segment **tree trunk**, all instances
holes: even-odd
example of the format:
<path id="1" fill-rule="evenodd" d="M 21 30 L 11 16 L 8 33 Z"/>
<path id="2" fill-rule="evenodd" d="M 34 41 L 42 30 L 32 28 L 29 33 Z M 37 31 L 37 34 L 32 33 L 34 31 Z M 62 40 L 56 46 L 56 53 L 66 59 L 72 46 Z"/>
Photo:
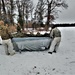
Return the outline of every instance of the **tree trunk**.
<path id="1" fill-rule="evenodd" d="M 4 13 L 6 16 L 6 12 L 4 0 L 2 0 L 3 8 Z"/>

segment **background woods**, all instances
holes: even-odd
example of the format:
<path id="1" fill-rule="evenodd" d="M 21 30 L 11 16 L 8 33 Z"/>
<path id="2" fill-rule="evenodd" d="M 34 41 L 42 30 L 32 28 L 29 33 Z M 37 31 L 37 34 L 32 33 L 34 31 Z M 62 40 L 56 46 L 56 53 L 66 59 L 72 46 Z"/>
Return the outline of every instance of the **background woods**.
<path id="1" fill-rule="evenodd" d="M 34 5 L 32 0 L 0 0 L 0 19 L 5 21 L 5 23 L 15 24 L 13 23 L 17 22 L 15 23 L 20 23 L 22 30 L 24 28 L 24 24 L 27 28 L 28 26 L 28 24 L 29 22 L 34 23 L 35 22 L 36 27 L 39 26 L 45 26 L 42 24 L 46 24 L 48 26 L 53 23 L 53 22 L 58 16 L 58 12 L 61 11 L 57 8 L 67 8 L 68 6 L 68 4 L 64 1 L 66 0 L 38 0 L 37 4 L 35 5 L 37 6 Z M 45 22 L 44 20 L 45 18 Z"/>

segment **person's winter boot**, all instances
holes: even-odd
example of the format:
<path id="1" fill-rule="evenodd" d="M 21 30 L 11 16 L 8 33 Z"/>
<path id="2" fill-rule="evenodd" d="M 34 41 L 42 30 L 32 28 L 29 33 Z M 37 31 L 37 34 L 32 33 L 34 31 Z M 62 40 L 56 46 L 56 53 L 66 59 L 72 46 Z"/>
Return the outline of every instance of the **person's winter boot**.
<path id="1" fill-rule="evenodd" d="M 50 54 L 52 54 L 52 52 L 47 52 Z"/>
<path id="2" fill-rule="evenodd" d="M 6 55 L 10 55 L 10 53 L 6 53 Z"/>
<path id="3" fill-rule="evenodd" d="M 56 53 L 55 49 L 53 52 Z"/>

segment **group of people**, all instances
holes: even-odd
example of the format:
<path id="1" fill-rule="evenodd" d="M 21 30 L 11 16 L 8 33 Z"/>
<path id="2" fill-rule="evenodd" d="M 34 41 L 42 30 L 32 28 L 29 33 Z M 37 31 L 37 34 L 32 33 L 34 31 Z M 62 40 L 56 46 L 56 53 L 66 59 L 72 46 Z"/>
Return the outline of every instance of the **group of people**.
<path id="1" fill-rule="evenodd" d="M 11 42 L 12 36 L 10 32 L 9 33 L 9 29 L 5 24 L 4 26 L 4 21 L 1 20 L 0 23 L 0 38 L 2 38 L 2 44 L 4 45 L 5 49 L 6 56 L 7 55 L 12 55 L 16 54 L 15 50 L 12 49 L 14 49 L 12 41 Z M 59 45 L 61 41 L 61 33 L 59 29 L 53 25 L 52 24 L 50 35 L 50 37 L 52 40 L 49 51 L 48 52 L 49 54 L 56 53 L 58 49 Z"/>

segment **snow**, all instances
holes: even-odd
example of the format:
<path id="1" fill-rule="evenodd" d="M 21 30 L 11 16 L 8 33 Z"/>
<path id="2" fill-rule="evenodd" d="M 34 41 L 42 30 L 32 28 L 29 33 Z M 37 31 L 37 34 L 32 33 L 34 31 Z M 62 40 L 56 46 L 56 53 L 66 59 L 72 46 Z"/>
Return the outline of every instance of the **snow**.
<path id="1" fill-rule="evenodd" d="M 67 28 L 67 27 L 62 28 L 64 27 L 58 29 L 62 30 L 61 31 L 62 35 L 62 39 L 57 53 L 49 54 L 48 55 L 48 51 L 34 52 L 35 51 L 31 52 L 22 52 L 22 54 L 19 54 L 18 52 L 13 56 L 9 56 L 5 55 L 5 52 L 2 46 L 0 44 L 0 75 L 75 75 L 75 26 L 74 28 L 72 27 Z"/>

